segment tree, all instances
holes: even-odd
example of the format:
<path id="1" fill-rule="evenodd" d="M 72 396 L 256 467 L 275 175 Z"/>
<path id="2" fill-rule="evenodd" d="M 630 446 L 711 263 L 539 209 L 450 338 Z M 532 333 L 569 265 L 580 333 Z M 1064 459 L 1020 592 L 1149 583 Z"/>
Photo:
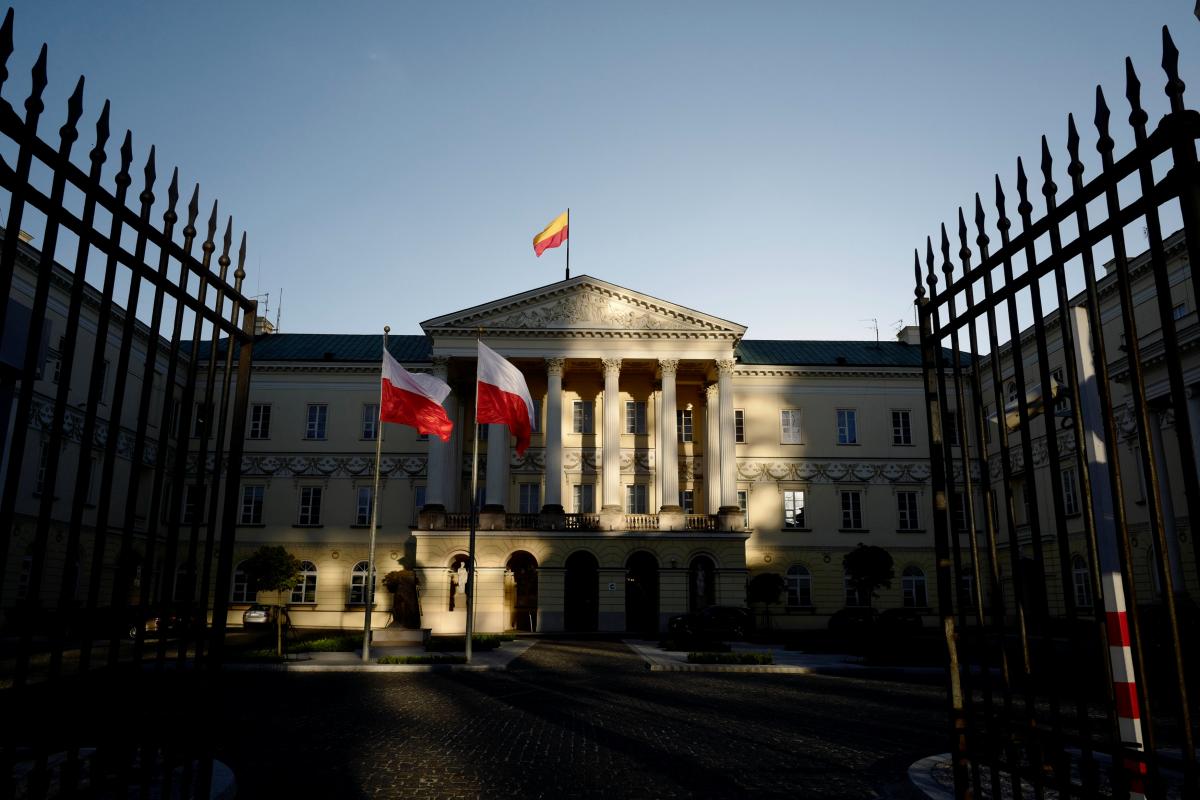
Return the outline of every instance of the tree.
<path id="1" fill-rule="evenodd" d="M 786 589 L 784 577 L 777 573 L 760 573 L 750 580 L 747 586 L 747 600 L 749 604 L 760 603 L 764 605 L 764 613 L 766 621 L 766 627 L 771 627 L 769 606 L 778 603 Z"/>
<path id="2" fill-rule="evenodd" d="M 878 597 L 876 590 L 882 587 L 890 587 L 894 574 L 894 561 L 890 553 L 878 546 L 870 546 L 859 543 L 856 548 L 845 555 L 843 559 L 843 567 L 849 584 L 862 596 L 866 596 L 868 605 L 872 605 L 871 601 Z"/>
<path id="3" fill-rule="evenodd" d="M 282 546 L 268 546 L 264 545 L 257 550 L 244 563 L 243 569 L 259 590 L 275 593 L 275 602 L 271 604 L 275 610 L 277 655 L 282 656 L 282 624 L 285 592 L 289 595 L 297 583 L 301 569 L 301 562 Z"/>

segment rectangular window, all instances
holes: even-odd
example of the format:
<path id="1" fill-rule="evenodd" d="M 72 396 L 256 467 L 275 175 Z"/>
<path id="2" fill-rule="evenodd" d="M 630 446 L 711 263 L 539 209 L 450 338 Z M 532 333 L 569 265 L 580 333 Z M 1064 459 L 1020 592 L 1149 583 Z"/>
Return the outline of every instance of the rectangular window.
<path id="1" fill-rule="evenodd" d="M 677 420 L 678 442 L 693 442 L 693 414 L 691 409 L 679 409 L 677 412 Z"/>
<path id="2" fill-rule="evenodd" d="M 850 445 L 857 444 L 856 410 L 852 409 L 837 409 L 836 413 L 837 421 L 837 443 L 840 445 Z"/>
<path id="3" fill-rule="evenodd" d="M 204 492 L 202 488 L 195 485 L 189 484 L 186 487 L 182 512 L 182 523 L 189 524 L 199 521 L 202 510 Z"/>
<path id="4" fill-rule="evenodd" d="M 806 504 L 805 491 L 784 491 L 784 527 L 802 529 L 807 528 L 806 519 Z"/>
<path id="5" fill-rule="evenodd" d="M 593 419 L 593 404 L 581 401 L 573 401 L 573 432 L 579 434 L 590 434 L 594 433 Z"/>
<path id="6" fill-rule="evenodd" d="M 328 406 L 324 404 L 308 404 L 305 435 L 305 439 L 314 440 L 326 440 Z"/>
<path id="7" fill-rule="evenodd" d="M 626 495 L 627 499 L 626 508 L 627 513 L 638 514 L 644 514 L 648 513 L 648 486 L 644 484 L 634 484 L 626 486 Z"/>
<path id="8" fill-rule="evenodd" d="M 260 525 L 263 521 L 263 506 L 265 491 L 265 487 L 261 485 L 247 485 L 242 487 L 242 492 L 239 522 L 243 525 Z"/>
<path id="9" fill-rule="evenodd" d="M 356 491 L 356 500 L 355 525 L 364 526 L 370 526 L 373 506 L 373 487 L 359 486 Z"/>
<path id="10" fill-rule="evenodd" d="M 192 422 L 192 431 L 191 436 L 194 438 L 202 438 L 207 436 L 211 422 L 212 412 L 212 405 L 207 403 L 197 402 L 194 408 L 194 414 Z"/>
<path id="11" fill-rule="evenodd" d="M 780 413 L 781 423 L 781 443 L 786 444 L 802 444 L 801 409 L 782 409 Z"/>
<path id="12" fill-rule="evenodd" d="M 49 454 L 49 449 L 47 445 L 43 444 L 40 451 L 38 468 L 36 473 L 34 491 L 35 495 L 40 495 L 44 492 L 46 483 Z"/>
<path id="13" fill-rule="evenodd" d="M 1071 408 L 1070 401 L 1064 382 L 1064 369 L 1061 367 L 1055 369 L 1051 372 L 1052 390 L 1055 396 L 1054 409 L 1056 415 L 1065 415 L 1069 413 Z"/>
<path id="14" fill-rule="evenodd" d="M 625 433 L 630 434 L 644 435 L 647 431 L 647 405 L 646 401 L 627 401 L 625 408 Z"/>
<path id="15" fill-rule="evenodd" d="M 968 521 L 967 506 L 964 495 L 960 493 L 956 493 L 952 496 L 951 505 L 951 523 L 955 532 L 967 531 L 969 528 Z"/>
<path id="16" fill-rule="evenodd" d="M 523 514 L 531 514 L 540 512 L 540 485 L 537 483 L 527 482 L 518 484 L 519 494 L 519 512 Z"/>
<path id="17" fill-rule="evenodd" d="M 248 432 L 248 438 L 252 440 L 265 440 L 270 438 L 271 404 L 253 404 L 251 408 L 250 421 Z"/>
<path id="18" fill-rule="evenodd" d="M 1174 305 L 1172 309 L 1172 319 L 1177 321 L 1187 315 L 1188 311 L 1186 303 L 1179 303 L 1181 304 Z"/>
<path id="19" fill-rule="evenodd" d="M 679 494 L 679 504 L 685 514 L 694 514 L 694 494 L 693 490 L 681 490 Z"/>
<path id="20" fill-rule="evenodd" d="M 737 498 L 739 509 L 741 510 L 743 517 L 743 525 L 744 529 L 749 529 L 748 504 L 748 492 L 744 490 L 739 490 L 737 493 Z"/>
<path id="21" fill-rule="evenodd" d="M 1062 471 L 1062 486 L 1064 513 L 1068 515 L 1080 514 L 1081 509 L 1079 495 L 1079 489 L 1076 467 L 1068 467 Z"/>
<path id="22" fill-rule="evenodd" d="M 377 434 L 379 415 L 379 405 L 376 403 L 368 403 L 362 405 L 361 416 L 361 434 L 360 438 L 363 440 L 374 441 Z"/>
<path id="23" fill-rule="evenodd" d="M 303 526 L 317 526 L 321 524 L 321 515 L 322 495 L 323 491 L 321 487 L 302 487 L 300 491 L 300 500 L 297 524 Z"/>
<path id="24" fill-rule="evenodd" d="M 911 420 L 910 410 L 893 410 L 891 413 L 892 418 L 893 438 L 893 445 L 901 445 L 906 446 L 912 444 Z"/>
<path id="25" fill-rule="evenodd" d="M 735 409 L 735 426 L 734 430 L 735 438 L 735 443 L 745 443 L 745 413 L 743 409 Z"/>
<path id="26" fill-rule="evenodd" d="M 417 525 L 418 521 L 418 515 L 425 504 L 426 496 L 426 485 L 418 485 L 413 487 L 413 505 L 410 525 Z"/>
<path id="27" fill-rule="evenodd" d="M 957 414 L 953 411 L 944 411 L 943 416 L 945 441 L 952 446 L 956 446 L 960 445 L 959 436 Z"/>
<path id="28" fill-rule="evenodd" d="M 850 580 L 849 576 L 844 576 L 844 594 L 846 607 L 863 607 L 868 605 L 866 593 L 858 589 Z"/>
<path id="29" fill-rule="evenodd" d="M 917 501 L 917 492 L 911 491 L 901 491 L 897 493 L 898 521 L 898 531 L 914 531 L 919 529 L 919 525 Z"/>
<path id="30" fill-rule="evenodd" d="M 862 502 L 862 491 L 841 491 L 842 529 L 855 530 L 863 529 Z"/>
<path id="31" fill-rule="evenodd" d="M 595 489 L 594 484 L 577 484 L 573 486 L 573 508 L 575 513 L 594 513 L 595 509 L 594 499 Z"/>

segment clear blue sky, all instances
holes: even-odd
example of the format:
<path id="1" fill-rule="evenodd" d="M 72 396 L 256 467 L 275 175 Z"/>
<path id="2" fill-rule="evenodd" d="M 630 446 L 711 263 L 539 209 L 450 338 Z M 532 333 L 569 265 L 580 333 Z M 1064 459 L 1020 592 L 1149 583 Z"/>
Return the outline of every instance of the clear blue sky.
<path id="1" fill-rule="evenodd" d="M 283 331 L 419 333 L 419 321 L 562 279 L 562 249 L 534 258 L 530 238 L 568 205 L 572 211 L 572 274 L 588 274 L 747 325 L 752 338 L 869 338 L 872 316 L 886 338 L 894 321 L 912 318 L 911 250 L 1000 174 L 1010 185 L 1018 154 L 1037 164 L 1040 134 L 1047 132 L 1064 171 L 1066 112 L 1075 112 L 1091 155 L 1094 87 L 1103 83 L 1117 122 L 1124 119 L 1124 56 L 1134 57 L 1153 121 L 1163 113 L 1160 30 L 1167 23 L 1175 36 L 1193 107 L 1200 103 L 1200 27 L 1190 2 L 944 2 L 630 3 L 170 2 L 18 0 L 8 99 L 22 101 L 39 44 L 49 43 L 51 79 L 45 129 L 55 131 L 77 75 L 87 75 L 86 124 L 78 148 L 81 160 L 92 143 L 90 128 L 104 98 L 111 98 L 114 130 L 132 129 L 140 164 L 150 143 L 157 144 L 161 176 L 174 164 L 249 232 L 248 292 L 284 293 Z"/>

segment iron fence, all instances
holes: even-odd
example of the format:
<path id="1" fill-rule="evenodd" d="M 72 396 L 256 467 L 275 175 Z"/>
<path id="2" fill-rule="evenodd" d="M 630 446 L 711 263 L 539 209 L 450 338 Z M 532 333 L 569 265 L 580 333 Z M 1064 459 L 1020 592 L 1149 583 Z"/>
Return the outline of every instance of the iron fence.
<path id="1" fill-rule="evenodd" d="M 32 69 L 32 88 L 21 112 L 2 95 L 14 46 L 11 8 L 0 27 L 0 201 L 6 208 L 0 246 L 0 410 L 4 442 L 0 504 L 0 618 L 0 714 L 4 719 L 0 778 L 5 796 L 98 793 L 126 794 L 130 786 L 167 796 L 208 796 L 212 775 L 213 683 L 224 643 L 242 448 L 256 305 L 243 294 L 246 235 L 234 254 L 231 217 L 221 238 L 215 201 L 203 233 L 197 227 L 201 199 L 196 186 L 180 223 L 178 169 L 166 188 L 166 207 L 156 207 L 157 176 L 154 147 L 143 165 L 140 191 L 135 188 L 133 139 L 127 131 L 109 177 L 110 111 L 106 102 L 95 124 L 95 144 L 75 161 L 83 111 L 83 77 L 71 94 L 56 145 L 39 134 L 48 75 L 45 46 Z"/>
<path id="2" fill-rule="evenodd" d="M 931 457 L 939 609 L 947 642 L 954 779 L 957 796 L 1200 796 L 1195 744 L 1200 668 L 1197 564 L 1200 548 L 1191 520 L 1200 519 L 1197 438 L 1200 421 L 1196 264 L 1200 262 L 1200 181 L 1196 153 L 1200 114 L 1185 108 L 1176 48 L 1163 28 L 1168 114 L 1150 131 L 1135 69 L 1128 60 L 1126 94 L 1133 147 L 1118 159 L 1104 92 L 1097 87 L 1094 127 L 1101 172 L 1085 182 L 1076 121 L 1067 118 L 1068 192 L 1059 193 L 1050 146 L 1042 137 L 1039 191 L 1045 212 L 1035 218 L 1025 166 L 1018 159 L 1016 220 L 1010 218 L 1002 181 L 995 180 L 993 213 L 976 194 L 973 231 L 959 208 L 956 250 L 945 227 L 914 254 Z M 1165 236 L 1162 221 L 1180 219 L 1180 231 Z M 1146 252 L 1129 252 L 1141 238 Z"/>

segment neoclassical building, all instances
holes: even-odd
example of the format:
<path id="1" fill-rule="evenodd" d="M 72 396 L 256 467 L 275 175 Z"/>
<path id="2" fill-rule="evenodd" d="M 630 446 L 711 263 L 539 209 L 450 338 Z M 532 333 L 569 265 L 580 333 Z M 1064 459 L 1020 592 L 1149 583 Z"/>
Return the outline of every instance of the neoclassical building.
<path id="1" fill-rule="evenodd" d="M 390 336 L 389 349 L 407 369 L 438 374 L 454 388 L 445 405 L 456 427 L 449 443 L 419 437 L 408 427 L 388 425 L 384 431 L 376 574 L 411 572 L 395 608 L 381 590 L 373 624 L 404 621 L 440 632 L 462 631 L 466 622 L 461 578 L 468 548 L 476 341 L 478 337 L 522 369 L 539 410 L 531 447 L 518 458 L 505 427 L 487 426 L 479 432 L 478 630 L 654 631 L 670 616 L 706 604 L 745 605 L 747 579 L 756 572 L 776 572 L 787 580 L 787 592 L 768 624 L 783 627 L 822 627 L 838 608 L 867 602 L 844 585 L 841 557 L 860 542 L 884 546 L 896 560 L 896 579 L 875 604 L 929 611 L 933 566 L 928 464 L 919 349 L 911 327 L 894 342 L 774 341 L 745 339 L 747 327 L 585 275 L 424 321 L 421 334 Z M 295 625 L 360 626 L 372 492 L 381 336 L 263 333 L 256 342 L 237 545 L 240 559 L 265 543 L 284 545 L 305 563 L 305 574 L 291 601 Z M 231 588 L 235 623 L 255 592 L 238 573 Z"/>

